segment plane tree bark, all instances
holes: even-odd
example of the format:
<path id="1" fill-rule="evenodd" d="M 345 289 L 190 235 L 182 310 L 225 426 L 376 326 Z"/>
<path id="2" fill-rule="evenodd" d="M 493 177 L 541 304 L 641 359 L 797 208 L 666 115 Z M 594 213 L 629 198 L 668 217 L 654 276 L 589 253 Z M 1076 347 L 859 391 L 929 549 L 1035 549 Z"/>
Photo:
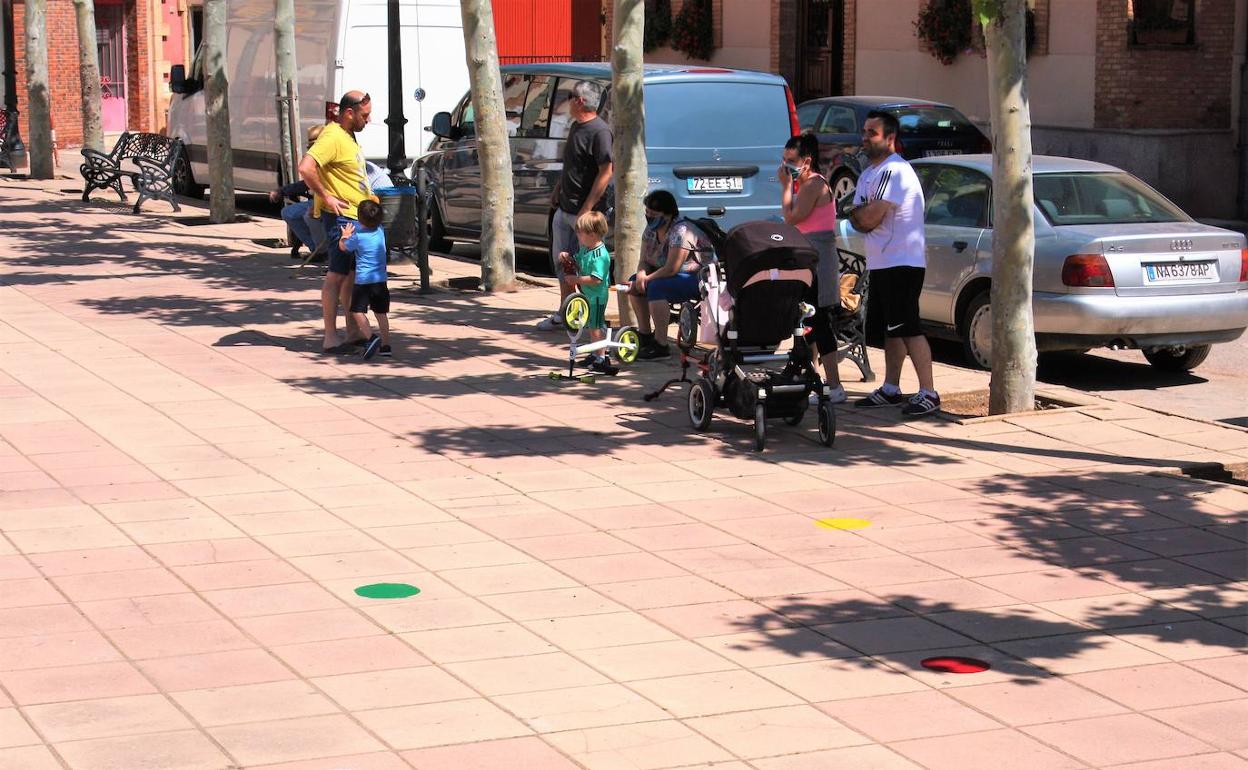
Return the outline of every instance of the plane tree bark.
<path id="1" fill-rule="evenodd" d="M 643 52 L 645 21 L 645 0 L 615 0 L 613 23 L 611 119 L 613 141 L 615 196 L 614 239 L 616 274 L 620 279 L 634 274 L 638 266 L 645 224 L 643 198 L 647 190 L 648 165 L 645 149 L 645 120 L 643 94 Z M 621 324 L 631 323 L 631 309 L 627 301 L 619 301 Z"/>
<path id="2" fill-rule="evenodd" d="M 1025 33 L 1027 0 L 975 0 L 975 10 L 984 31 L 988 65 L 989 97 L 993 151 L 993 270 L 990 299 L 992 328 L 990 410 L 991 415 L 1034 410 L 1037 356 L 1032 309 L 1032 276 L 1035 244 L 1031 128 L 1028 95 Z"/>
<path id="3" fill-rule="evenodd" d="M 481 178 L 481 279 L 484 290 L 491 292 L 510 291 L 515 289 L 514 196 L 511 153 L 506 120 L 491 0 L 461 0 L 461 12 Z"/>

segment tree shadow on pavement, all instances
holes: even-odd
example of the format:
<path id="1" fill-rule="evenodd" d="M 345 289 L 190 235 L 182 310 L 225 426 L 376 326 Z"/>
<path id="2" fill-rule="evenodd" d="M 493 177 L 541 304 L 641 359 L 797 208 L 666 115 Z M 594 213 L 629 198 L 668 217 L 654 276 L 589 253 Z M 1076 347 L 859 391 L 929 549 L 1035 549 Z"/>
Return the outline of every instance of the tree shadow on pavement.
<path id="1" fill-rule="evenodd" d="M 948 572 L 945 577 L 889 586 L 856 581 L 854 558 L 807 565 L 847 581 L 852 588 L 815 594 L 752 598 L 768 610 L 737 619 L 742 646 L 748 649 L 771 648 L 797 660 L 850 656 L 842 665 L 877 667 L 882 662 L 904 671 L 918 672 L 922 657 L 955 654 L 987 659 L 995 670 L 1025 681 L 1071 670 L 1066 662 L 1124 642 L 1136 646 L 1141 663 L 1241 654 L 1248 639 L 1242 624 L 1248 605 L 1246 546 L 1248 515 L 1237 492 L 1218 485 L 1129 472 L 1085 472 L 964 481 L 968 490 L 988 497 L 989 506 L 946 507 L 943 521 L 889 526 L 887 522 L 857 532 L 813 530 L 808 541 L 890 544 L 908 558 Z M 960 532 L 978 535 L 984 542 L 939 551 L 924 543 Z M 828 639 L 846 647 L 847 651 L 828 647 Z"/>

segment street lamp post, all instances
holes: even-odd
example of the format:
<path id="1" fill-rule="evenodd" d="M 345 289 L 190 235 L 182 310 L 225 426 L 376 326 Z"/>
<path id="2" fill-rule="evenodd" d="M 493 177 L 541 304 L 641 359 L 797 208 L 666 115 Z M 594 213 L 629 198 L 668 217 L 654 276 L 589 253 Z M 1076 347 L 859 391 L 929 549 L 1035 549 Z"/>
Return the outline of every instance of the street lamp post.
<path id="1" fill-rule="evenodd" d="M 388 84 L 389 113 L 385 121 L 389 130 L 389 149 L 387 164 L 393 181 L 397 183 L 406 181 L 404 167 L 406 162 L 405 139 L 405 126 L 408 121 L 404 115 L 403 103 L 401 24 L 399 0 L 387 0 L 388 64 Z"/>
<path id="2" fill-rule="evenodd" d="M 10 140 L 8 146 L 13 163 L 20 166 L 25 164 L 26 150 L 19 133 L 18 124 L 15 40 L 13 5 L 12 0 L 0 0 L 0 24 L 4 37 L 4 75 L 5 97 L 4 109 L 7 114 L 6 131 L 10 132 Z"/>

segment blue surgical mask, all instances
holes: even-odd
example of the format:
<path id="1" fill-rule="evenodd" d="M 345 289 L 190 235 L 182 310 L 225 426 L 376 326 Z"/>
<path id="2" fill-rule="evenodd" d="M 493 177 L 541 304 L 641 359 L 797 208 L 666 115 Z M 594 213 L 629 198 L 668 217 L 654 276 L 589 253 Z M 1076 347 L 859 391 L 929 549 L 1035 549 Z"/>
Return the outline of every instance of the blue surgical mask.
<path id="1" fill-rule="evenodd" d="M 664 215 L 656 215 L 654 216 L 647 217 L 647 230 L 657 231 L 662 225 L 665 220 Z"/>

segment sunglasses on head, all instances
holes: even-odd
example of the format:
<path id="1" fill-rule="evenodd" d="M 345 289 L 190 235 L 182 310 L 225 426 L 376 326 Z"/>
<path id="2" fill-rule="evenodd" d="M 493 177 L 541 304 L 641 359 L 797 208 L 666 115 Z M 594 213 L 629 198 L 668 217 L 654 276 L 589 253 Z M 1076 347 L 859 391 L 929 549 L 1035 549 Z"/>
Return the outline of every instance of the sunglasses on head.
<path id="1" fill-rule="evenodd" d="M 342 110 L 350 109 L 362 105 L 371 101 L 371 96 L 366 92 L 361 98 L 355 98 L 348 96 L 343 96 L 339 104 L 339 108 Z"/>

